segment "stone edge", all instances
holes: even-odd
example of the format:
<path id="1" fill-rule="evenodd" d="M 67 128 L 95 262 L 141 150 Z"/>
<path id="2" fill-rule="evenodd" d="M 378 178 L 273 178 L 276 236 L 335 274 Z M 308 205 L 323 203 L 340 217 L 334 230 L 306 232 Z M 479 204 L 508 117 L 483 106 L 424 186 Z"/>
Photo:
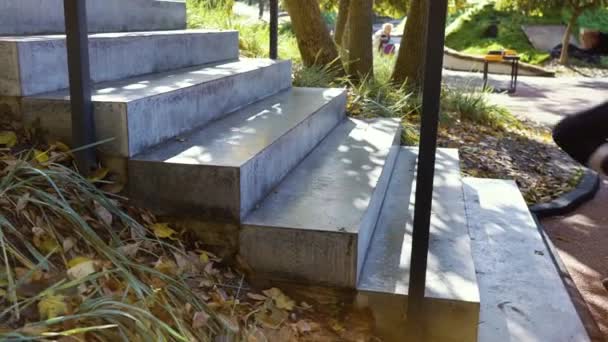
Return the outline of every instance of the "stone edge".
<path id="1" fill-rule="evenodd" d="M 576 188 L 569 192 L 549 202 L 534 205 L 529 208 L 534 215 L 539 218 L 545 218 L 553 216 L 562 215 L 569 213 L 594 197 L 599 188 L 600 178 L 593 170 L 586 169 L 582 178 Z"/>
<path id="2" fill-rule="evenodd" d="M 591 341 L 598 342 L 604 341 L 603 336 L 584 299 L 575 284 L 569 272 L 559 254 L 557 249 L 545 231 L 536 214 L 532 213 L 532 216 L 543 241 L 545 244 L 552 260 L 558 271 L 559 275 L 581 321 Z"/>

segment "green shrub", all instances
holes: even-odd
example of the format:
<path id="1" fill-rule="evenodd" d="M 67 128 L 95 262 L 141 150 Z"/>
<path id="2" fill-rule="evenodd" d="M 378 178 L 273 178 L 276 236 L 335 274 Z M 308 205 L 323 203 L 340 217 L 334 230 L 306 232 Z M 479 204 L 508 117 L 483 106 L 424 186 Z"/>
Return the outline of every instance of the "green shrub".
<path id="1" fill-rule="evenodd" d="M 511 127 L 519 127 L 520 123 L 506 108 L 496 105 L 490 103 L 487 98 L 487 92 L 481 91 L 474 89 L 467 89 L 444 86 L 442 90 L 441 109 L 442 120 L 448 123 L 455 120 L 461 120 L 497 129 L 505 129 Z"/>

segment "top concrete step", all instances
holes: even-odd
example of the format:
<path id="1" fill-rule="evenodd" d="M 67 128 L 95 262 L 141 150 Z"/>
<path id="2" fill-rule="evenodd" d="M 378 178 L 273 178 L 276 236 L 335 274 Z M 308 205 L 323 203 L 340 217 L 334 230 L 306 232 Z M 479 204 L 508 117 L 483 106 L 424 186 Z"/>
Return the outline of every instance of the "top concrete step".
<path id="1" fill-rule="evenodd" d="M 464 178 L 464 184 L 467 213 L 469 217 L 473 253 L 481 295 L 481 307 L 478 342 L 530 341 L 535 342 L 584 342 L 590 340 L 552 259 L 551 254 L 515 182 L 503 180 Z"/>
<path id="2" fill-rule="evenodd" d="M 155 31 L 160 30 L 177 30 L 186 28 L 186 6 L 185 1 L 175 0 L 86 0 L 89 32 Z M 0 5 L 0 35 L 26 35 L 60 33 L 65 33 L 64 10 L 63 6 L 64 0 L 1 0 Z"/>
<path id="3" fill-rule="evenodd" d="M 89 47 L 91 78 L 94 83 L 117 80 L 147 74 L 169 71 L 193 66 L 238 59 L 238 31 L 182 30 L 177 31 L 165 31 L 122 33 L 108 33 L 90 34 L 89 39 Z M 68 77 L 66 43 L 64 34 L 21 37 L 0 37 L 0 76 L 0 96 L 26 96 L 68 88 L 69 84 Z"/>
<path id="4" fill-rule="evenodd" d="M 287 173 L 301 161 L 345 116 L 346 91 L 339 89 L 292 88 L 241 109 L 188 135 L 181 136 L 179 140 L 160 145 L 130 159 L 129 164 L 129 177 L 130 197 L 144 203 L 148 207 L 162 214 L 195 216 L 217 220 L 239 221 L 283 179 Z"/>
<path id="5" fill-rule="evenodd" d="M 381 207 L 397 153 L 400 140 L 400 125 L 397 119 L 378 119 L 366 121 L 349 119 L 340 125 L 299 165 L 285 179 L 243 222 L 240 237 L 240 253 L 260 277 L 318 283 L 342 287 L 355 288 L 358 274 Z"/>
<path id="6" fill-rule="evenodd" d="M 425 329 L 428 335 L 439 341 L 476 341 L 479 313 L 479 293 L 471 249 L 465 210 L 458 154 L 457 150 L 449 149 L 439 149 L 437 153 L 435 175 L 425 296 L 428 298 L 428 325 Z M 368 253 L 358 287 L 360 294 L 378 316 L 377 321 L 391 321 L 398 317 L 404 317 L 409 287 L 409 279 L 415 194 L 415 172 L 418 152 L 417 148 L 402 147 L 389 187 Z M 403 322 L 394 322 L 394 327 L 404 326 Z M 393 336 L 387 340 L 401 340 Z M 391 307 L 395 308 L 392 312 L 386 310 Z"/>

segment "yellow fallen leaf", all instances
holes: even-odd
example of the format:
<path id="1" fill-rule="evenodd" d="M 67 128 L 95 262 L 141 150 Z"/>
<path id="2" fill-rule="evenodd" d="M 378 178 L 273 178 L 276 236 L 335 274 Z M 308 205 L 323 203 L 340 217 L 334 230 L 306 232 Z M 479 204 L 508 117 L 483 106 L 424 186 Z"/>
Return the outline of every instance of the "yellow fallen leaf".
<path id="1" fill-rule="evenodd" d="M 17 142 L 17 137 L 15 133 L 11 131 L 3 131 L 1 132 L 0 133 L 0 145 L 4 145 L 10 148 L 11 147 L 15 146 Z"/>
<path id="2" fill-rule="evenodd" d="M 45 254 L 48 254 L 57 250 L 61 248 L 54 237 L 41 228 L 37 227 L 33 227 L 32 232 L 34 233 L 33 242 L 38 249 Z"/>
<path id="3" fill-rule="evenodd" d="M 174 235 L 178 233 L 177 232 L 169 227 L 168 223 L 159 223 L 152 225 L 152 229 L 155 235 L 159 238 L 167 238 L 175 240 Z"/>
<path id="4" fill-rule="evenodd" d="M 268 297 L 272 298 L 277 308 L 289 311 L 293 310 L 295 306 L 295 302 L 283 293 L 280 289 L 276 288 L 272 288 L 268 290 L 262 291 Z"/>
<path id="5" fill-rule="evenodd" d="M 105 168 L 100 168 L 96 170 L 86 179 L 94 183 L 102 180 L 106 178 L 109 172 L 109 169 Z"/>
<path id="6" fill-rule="evenodd" d="M 58 141 L 54 143 L 50 146 L 54 149 L 61 152 L 68 152 L 71 150 L 70 147 L 63 143 L 59 141 Z"/>
<path id="7" fill-rule="evenodd" d="M 49 156 L 46 152 L 38 150 L 34 150 L 34 158 L 38 163 L 43 164 L 48 162 L 49 160 Z"/>
<path id="8" fill-rule="evenodd" d="M 68 262 L 68 267 L 67 274 L 73 279 L 80 279 L 85 277 L 96 272 L 95 265 L 94 261 L 85 257 L 76 257 Z"/>
<path id="9" fill-rule="evenodd" d="M 173 275 L 177 274 L 178 268 L 178 267 L 174 261 L 169 258 L 170 257 L 161 256 L 156 263 L 154 267 L 155 269 L 164 274 L 169 275 Z"/>
<path id="10" fill-rule="evenodd" d="M 59 295 L 47 295 L 40 300 L 38 304 L 38 310 L 40 315 L 42 319 L 51 319 L 63 315 L 67 312 L 67 305 L 65 302 L 65 296 Z"/>
<path id="11" fill-rule="evenodd" d="M 199 257 L 200 262 L 201 260 L 201 263 L 206 264 L 210 261 L 209 255 L 205 252 L 204 251 L 202 252 L 201 253 Z"/>

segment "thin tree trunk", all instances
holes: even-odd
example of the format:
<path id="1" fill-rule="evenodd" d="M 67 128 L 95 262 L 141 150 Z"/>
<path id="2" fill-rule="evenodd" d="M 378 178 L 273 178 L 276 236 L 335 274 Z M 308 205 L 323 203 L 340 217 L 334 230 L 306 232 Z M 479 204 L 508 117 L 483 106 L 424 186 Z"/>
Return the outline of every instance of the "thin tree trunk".
<path id="1" fill-rule="evenodd" d="M 412 0 L 404 30 L 403 39 L 399 50 L 395 67 L 392 78 L 395 83 L 401 84 L 407 81 L 410 84 L 415 87 L 419 87 L 422 83 L 424 77 L 423 73 L 424 67 L 426 31 L 426 23 L 428 7 L 428 0 Z"/>
<path id="2" fill-rule="evenodd" d="M 315 65 L 326 65 L 338 60 L 338 53 L 336 47 L 322 18 L 319 6 L 317 0 L 283 0 L 291 19 L 293 28 L 304 65 L 308 66 Z"/>
<path id="3" fill-rule="evenodd" d="M 347 48 L 349 51 L 349 59 L 347 69 L 350 76 L 356 79 L 364 77 L 368 75 L 373 75 L 373 58 L 372 35 L 373 5 L 373 0 L 350 0 L 349 16 L 348 20 L 350 24 L 349 31 L 349 36 Z"/>
<path id="4" fill-rule="evenodd" d="M 567 65 L 569 61 L 569 54 L 568 49 L 570 42 L 571 35 L 574 27 L 578 19 L 582 12 L 581 8 L 575 8 L 569 21 L 566 30 L 562 39 L 562 48 L 559 60 L 559 63 L 563 65 Z"/>
<path id="5" fill-rule="evenodd" d="M 334 35 L 334 40 L 338 46 L 344 46 L 343 39 L 348 19 L 349 8 L 350 2 L 349 0 L 340 0 L 339 5 L 339 9 L 337 18 L 336 23 Z"/>

